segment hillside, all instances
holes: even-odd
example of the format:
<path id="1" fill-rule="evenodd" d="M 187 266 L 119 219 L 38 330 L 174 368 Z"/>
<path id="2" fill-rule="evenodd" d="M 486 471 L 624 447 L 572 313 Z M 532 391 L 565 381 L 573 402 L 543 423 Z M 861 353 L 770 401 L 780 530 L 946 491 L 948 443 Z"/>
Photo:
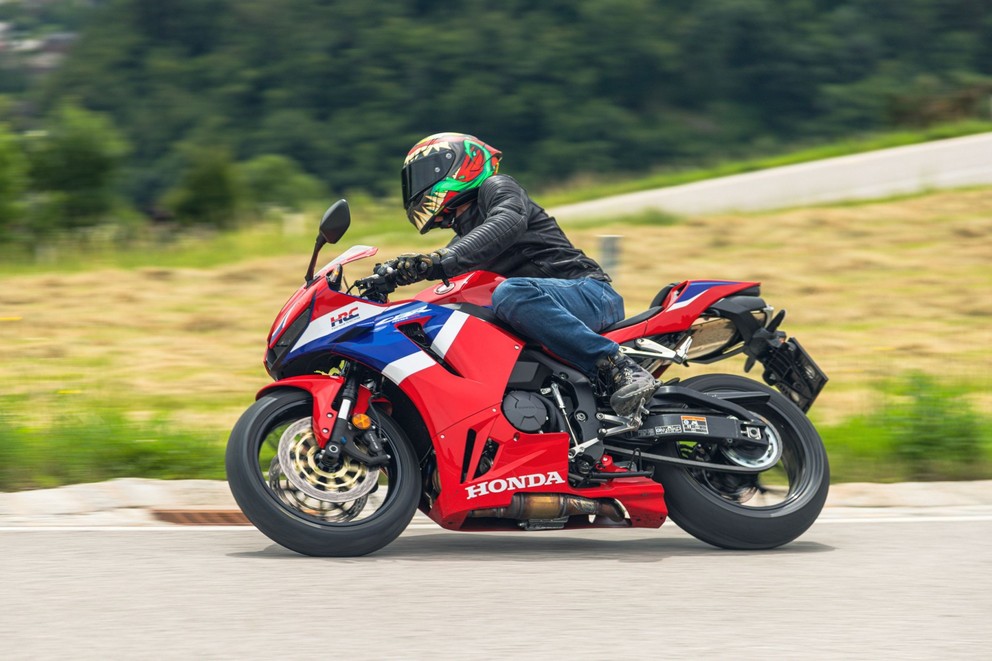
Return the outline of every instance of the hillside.
<path id="1" fill-rule="evenodd" d="M 27 94 L 33 113 L 45 113 L 68 101 L 108 115 L 132 148 L 122 188 L 139 209 L 153 207 L 180 176 L 192 147 L 205 147 L 240 162 L 264 154 L 287 155 L 334 190 L 392 191 L 401 156 L 418 137 L 444 129 L 476 133 L 506 152 L 508 165 L 531 186 L 549 185 L 578 175 L 638 177 L 660 168 L 682 168 L 774 153 L 875 131 L 924 127 L 965 118 L 987 118 L 987 99 L 992 87 L 992 31 L 987 2 L 923 0 L 919 2 L 844 0 L 838 2 L 751 0 L 646 0 L 554 2 L 435 2 L 323 0 L 107 0 L 89 10 L 77 41 L 59 70 Z M 18 124 L 32 124 L 37 117 L 18 117 Z"/>

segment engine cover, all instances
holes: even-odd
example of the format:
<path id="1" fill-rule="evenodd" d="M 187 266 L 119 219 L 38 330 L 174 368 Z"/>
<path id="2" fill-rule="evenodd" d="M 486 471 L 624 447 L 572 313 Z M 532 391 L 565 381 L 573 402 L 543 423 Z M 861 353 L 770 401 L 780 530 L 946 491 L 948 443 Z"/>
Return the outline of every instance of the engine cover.
<path id="1" fill-rule="evenodd" d="M 549 419 L 548 405 L 545 399 L 536 393 L 524 391 L 510 391 L 503 400 L 502 409 L 507 420 L 518 430 L 530 433 L 541 431 Z"/>

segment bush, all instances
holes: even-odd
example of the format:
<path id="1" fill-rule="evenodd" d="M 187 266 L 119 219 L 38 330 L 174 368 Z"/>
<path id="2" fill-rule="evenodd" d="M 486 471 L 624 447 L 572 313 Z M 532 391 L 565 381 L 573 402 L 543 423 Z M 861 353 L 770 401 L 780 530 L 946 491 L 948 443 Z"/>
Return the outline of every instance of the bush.
<path id="1" fill-rule="evenodd" d="M 992 421 L 976 413 L 965 397 L 967 388 L 940 382 L 930 375 L 911 373 L 891 384 L 879 386 L 885 393 L 879 411 L 872 415 L 856 417 L 820 430 L 826 445 L 835 481 L 876 481 L 986 479 L 992 477 L 992 458 L 989 451 L 992 439 L 986 430 L 992 428 Z"/>
<path id="2" fill-rule="evenodd" d="M 235 168 L 227 151 L 222 148 L 189 148 L 186 153 L 187 163 L 179 182 L 163 199 L 163 206 L 171 211 L 180 222 L 189 225 L 204 225 L 216 228 L 226 228 L 234 224 L 241 197 L 241 192 Z"/>
<path id="3" fill-rule="evenodd" d="M 974 467 L 983 462 L 985 450 L 982 437 L 983 422 L 964 397 L 965 390 L 936 382 L 933 377 L 920 373 L 914 373 L 909 375 L 896 391 L 902 400 L 887 407 L 885 420 L 891 431 L 891 454 L 910 468 L 910 477 L 917 479 L 938 479 L 946 476 L 967 473 L 969 466 Z"/>
<path id="4" fill-rule="evenodd" d="M 246 196 L 251 203 L 256 213 L 264 213 L 268 208 L 277 207 L 298 211 L 308 202 L 325 199 L 327 195 L 319 180 L 303 171 L 295 161 L 283 155 L 270 154 L 257 157 L 238 166 L 239 175 L 246 188 Z"/>
<path id="5" fill-rule="evenodd" d="M 32 191 L 45 200 L 42 213 L 32 214 L 30 222 L 32 231 L 36 234 L 51 230 L 93 226 L 106 221 L 105 215 L 118 203 L 115 184 L 120 165 L 130 149 L 107 117 L 67 104 L 46 119 L 45 130 L 29 136 L 26 142 Z"/>

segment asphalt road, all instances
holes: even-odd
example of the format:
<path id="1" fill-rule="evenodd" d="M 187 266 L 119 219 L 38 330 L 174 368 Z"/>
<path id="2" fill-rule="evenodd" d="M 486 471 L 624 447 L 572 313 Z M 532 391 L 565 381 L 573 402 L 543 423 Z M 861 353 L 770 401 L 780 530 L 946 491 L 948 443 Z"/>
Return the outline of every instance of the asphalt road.
<path id="1" fill-rule="evenodd" d="M 731 211 L 755 211 L 851 200 L 866 200 L 939 189 L 992 184 L 992 132 L 821 160 L 708 180 L 687 184 L 620 195 L 554 208 L 549 211 L 564 223 L 585 218 L 613 218 L 656 210 L 682 215 L 721 213 Z"/>
<path id="2" fill-rule="evenodd" d="M 75 658 L 341 658 L 345 659 L 424 658 L 790 658 L 986 658 L 992 639 L 992 509 L 984 508 L 961 515 L 920 517 L 893 508 L 866 518 L 825 517 L 795 543 L 771 552 L 724 552 L 701 544 L 668 524 L 660 531 L 601 531 L 581 533 L 457 534 L 418 526 L 374 556 L 354 559 L 312 559 L 283 550 L 252 529 L 145 528 L 125 529 L 0 528 L 0 654 L 6 659 Z"/>

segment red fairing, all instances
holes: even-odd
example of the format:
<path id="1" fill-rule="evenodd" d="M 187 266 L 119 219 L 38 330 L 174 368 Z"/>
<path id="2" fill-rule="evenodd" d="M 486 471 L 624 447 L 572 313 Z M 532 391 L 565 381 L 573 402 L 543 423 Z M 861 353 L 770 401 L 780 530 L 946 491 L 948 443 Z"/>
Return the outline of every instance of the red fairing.
<path id="1" fill-rule="evenodd" d="M 296 319 L 302 311 L 308 308 L 316 296 L 318 303 L 325 302 L 329 293 L 333 299 L 341 295 L 331 291 L 322 277 L 336 266 L 343 265 L 373 256 L 379 252 L 377 248 L 369 246 L 353 246 L 320 269 L 315 275 L 316 286 L 303 284 L 290 298 L 283 307 L 271 326 L 268 337 L 268 348 L 273 347 L 282 331 Z"/>
<path id="2" fill-rule="evenodd" d="M 448 279 L 450 284 L 438 283 L 417 294 L 414 299 L 434 304 L 461 303 L 467 303 L 483 306 L 491 306 L 493 290 L 506 279 L 494 273 L 485 271 L 475 271 Z"/>
<path id="3" fill-rule="evenodd" d="M 343 384 L 343 379 L 339 376 L 328 376 L 315 374 L 290 377 L 271 383 L 257 392 L 256 399 L 271 391 L 286 388 L 300 389 L 310 393 L 313 399 L 313 429 L 316 440 L 322 449 L 327 443 L 338 412 L 331 406 Z M 366 387 L 360 386 L 352 414 L 366 413 L 368 409 L 371 393 Z"/>
<path id="4" fill-rule="evenodd" d="M 457 311 L 462 325 L 456 337 L 444 350 L 443 358 L 457 375 L 438 365 L 411 374 L 400 383 L 400 387 L 421 413 L 436 452 L 440 494 L 433 506 L 425 510 L 432 519 L 448 529 L 461 529 L 467 522 L 478 523 L 466 518 L 471 510 L 507 506 L 515 493 L 563 493 L 598 499 L 616 499 L 624 505 L 632 525 L 640 527 L 660 527 L 667 515 L 661 484 L 646 478 L 616 478 L 607 485 L 576 489 L 569 486 L 567 461 L 568 435 L 564 433 L 528 434 L 513 428 L 502 414 L 502 400 L 510 375 L 524 345 L 520 340 L 502 329 L 479 318 Z M 474 477 L 488 439 L 499 446 L 490 470 L 478 478 Z M 465 479 L 460 474 L 469 442 L 473 445 Z"/>
<path id="5" fill-rule="evenodd" d="M 274 321 L 269 331 L 267 347 L 272 348 L 283 331 L 305 310 L 309 307 L 315 292 L 304 285 L 292 295 L 283 307 L 279 314 Z"/>
<path id="6" fill-rule="evenodd" d="M 443 353 L 444 361 L 458 373 L 454 374 L 438 364 L 412 374 L 401 381 L 398 385 L 417 407 L 431 435 L 436 438 L 452 425 L 480 411 L 499 411 L 506 384 L 522 349 L 522 342 L 497 326 L 462 312 L 454 312 L 463 317 L 460 331 Z M 479 360 L 480 355 L 484 355 L 486 360 Z"/>
<path id="7" fill-rule="evenodd" d="M 595 499 L 612 499 L 622 502 L 633 527 L 660 527 L 667 517 L 663 488 L 659 483 L 644 477 L 623 478 L 621 473 L 607 484 L 579 489 L 572 488 L 568 483 L 567 451 L 569 442 L 567 433 L 530 434 L 518 431 L 509 424 L 498 408 L 488 411 L 483 411 L 451 427 L 434 439 L 441 489 L 437 501 L 426 513 L 442 527 L 457 530 L 474 521 L 467 516 L 473 510 L 508 506 L 516 493 L 550 493 L 569 494 Z M 486 439 L 492 439 L 499 447 L 492 468 L 477 478 L 473 477 L 481 459 Z M 469 437 L 476 439 L 464 482 L 460 470 Z M 483 530 L 476 525 L 470 529 Z"/>

